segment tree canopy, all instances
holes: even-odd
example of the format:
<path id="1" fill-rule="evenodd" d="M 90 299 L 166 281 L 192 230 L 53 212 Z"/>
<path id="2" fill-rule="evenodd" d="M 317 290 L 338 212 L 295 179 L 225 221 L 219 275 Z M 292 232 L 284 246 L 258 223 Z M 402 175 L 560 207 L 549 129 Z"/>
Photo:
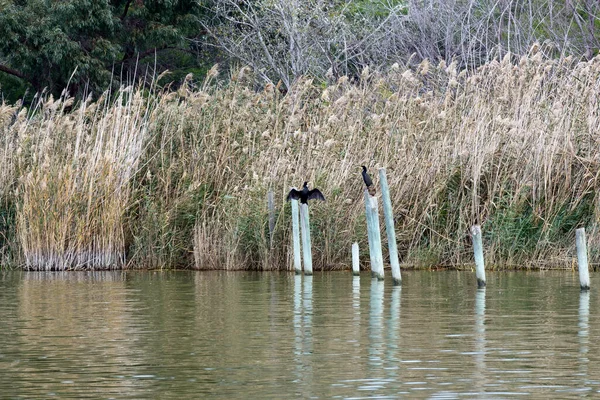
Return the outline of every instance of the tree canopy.
<path id="1" fill-rule="evenodd" d="M 72 94 L 88 91 L 103 91 L 113 82 L 132 81 L 134 76 L 143 76 L 146 72 L 159 73 L 166 69 L 193 69 L 202 67 L 198 55 L 198 41 L 188 39 L 197 39 L 202 29 L 197 21 L 202 8 L 196 0 L 32 0 L 0 0 L 0 91 L 9 97 L 21 96 L 24 89 L 31 88 L 35 93 L 45 89 L 58 95 L 67 85 Z"/>
<path id="2" fill-rule="evenodd" d="M 600 45 L 600 3 L 596 0 L 305 0 L 0 0 L 0 99 L 17 100 L 28 89 L 32 94 L 44 89 L 59 95 L 67 85 L 71 94 L 104 91 L 112 84 L 137 81 L 171 70 L 170 81 L 181 81 L 190 72 L 200 75 L 217 62 L 226 66 L 237 63 L 253 67 L 257 80 L 281 84 L 288 89 L 299 76 L 307 75 L 323 80 L 343 75 L 359 76 L 364 67 L 386 68 L 397 63 L 416 64 L 423 60 L 455 62 L 462 68 L 473 68 L 508 54 L 523 55 L 539 43 L 550 57 L 570 55 L 589 59 L 597 54 Z"/>

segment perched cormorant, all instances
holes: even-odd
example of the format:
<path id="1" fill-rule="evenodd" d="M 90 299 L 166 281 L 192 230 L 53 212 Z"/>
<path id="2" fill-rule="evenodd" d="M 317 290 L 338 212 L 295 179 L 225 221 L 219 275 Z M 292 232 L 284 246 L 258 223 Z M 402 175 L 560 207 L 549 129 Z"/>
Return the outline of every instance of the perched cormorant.
<path id="1" fill-rule="evenodd" d="M 320 190 L 315 188 L 311 190 L 308 189 L 308 182 L 304 182 L 303 187 L 301 191 L 295 189 L 291 189 L 287 197 L 286 196 L 286 201 L 289 201 L 291 199 L 297 200 L 300 199 L 301 203 L 307 204 L 308 200 L 316 199 L 320 200 L 325 201 L 325 197 L 323 195 Z"/>
<path id="2" fill-rule="evenodd" d="M 376 190 L 375 186 L 374 186 L 371 178 L 367 172 L 367 169 L 363 164 L 362 169 L 362 176 L 367 189 L 370 196 L 375 196 L 376 192 Z"/>

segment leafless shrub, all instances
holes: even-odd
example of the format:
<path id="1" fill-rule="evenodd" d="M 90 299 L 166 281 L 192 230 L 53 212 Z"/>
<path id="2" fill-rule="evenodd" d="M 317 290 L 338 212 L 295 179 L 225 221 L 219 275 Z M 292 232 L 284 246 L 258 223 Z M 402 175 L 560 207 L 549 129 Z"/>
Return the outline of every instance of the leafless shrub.
<path id="1" fill-rule="evenodd" d="M 324 79 L 346 75 L 357 75 L 366 66 L 376 69 L 382 69 L 396 63 L 415 65 L 426 59 L 436 63 L 442 59 L 448 64 L 455 60 L 460 67 L 474 68 L 494 59 L 501 59 L 506 54 L 525 55 L 535 43 L 543 43 L 543 51 L 554 57 L 569 55 L 581 56 L 590 59 L 598 52 L 600 35 L 595 27 L 600 13 L 600 3 L 593 0 L 577 1 L 545 0 L 412 0 L 403 1 L 385 0 L 369 2 L 355 0 L 337 1 L 311 0 L 213 0 L 210 7 L 215 19 L 202 21 L 216 45 L 232 58 L 252 67 L 264 82 L 281 81 L 288 90 L 298 77 L 307 75 Z"/>

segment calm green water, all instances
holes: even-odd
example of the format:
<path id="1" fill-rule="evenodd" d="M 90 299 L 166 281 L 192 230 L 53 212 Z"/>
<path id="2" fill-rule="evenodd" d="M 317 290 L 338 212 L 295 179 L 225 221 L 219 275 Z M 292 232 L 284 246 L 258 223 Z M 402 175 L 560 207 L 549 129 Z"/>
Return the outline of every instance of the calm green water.
<path id="1" fill-rule="evenodd" d="M 363 397 L 474 398 L 557 398 L 599 396 L 600 385 L 598 296 L 596 287 L 584 295 L 579 292 L 577 276 L 570 272 L 488 273 L 488 289 L 477 291 L 473 272 L 405 272 L 402 288 L 371 280 L 367 273 L 357 280 L 348 273 L 318 273 L 311 278 L 282 273 L 171 272 L 85 273 L 46 273 L 0 272 L 0 398 L 288 398 L 359 398 Z"/>

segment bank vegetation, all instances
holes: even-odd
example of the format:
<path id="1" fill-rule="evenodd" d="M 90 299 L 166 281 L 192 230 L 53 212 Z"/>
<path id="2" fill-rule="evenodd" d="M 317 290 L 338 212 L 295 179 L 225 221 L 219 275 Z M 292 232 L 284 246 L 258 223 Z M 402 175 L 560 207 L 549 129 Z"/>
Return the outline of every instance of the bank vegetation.
<path id="1" fill-rule="evenodd" d="M 0 250 L 2 266 L 39 270 L 62 269 L 168 268 L 227 269 L 291 269 L 290 206 L 284 199 L 291 186 L 300 186 L 305 179 L 322 191 L 328 200 L 310 205 L 315 269 L 349 269 L 351 244 L 356 241 L 367 248 L 360 165 L 367 165 L 375 178 L 377 167 L 386 167 L 391 191 L 401 263 L 406 267 L 467 266 L 473 264 L 469 228 L 474 222 L 482 225 L 487 266 L 534 268 L 571 267 L 574 257 L 574 229 L 586 226 L 592 264 L 599 260 L 598 203 L 600 152 L 600 60 L 546 59 L 535 45 L 526 56 L 492 61 L 469 73 L 452 64 L 423 62 L 410 68 L 395 64 L 383 72 L 363 69 L 359 77 L 340 76 L 323 85 L 307 78 L 297 80 L 287 92 L 270 84 L 256 91 L 254 72 L 246 67 L 221 78 L 215 66 L 201 86 L 188 79 L 175 93 L 166 89 L 125 87 L 88 102 L 39 95 L 30 107 L 0 105 Z M 268 232 L 267 191 L 276 193 L 276 223 L 272 244 Z"/>

